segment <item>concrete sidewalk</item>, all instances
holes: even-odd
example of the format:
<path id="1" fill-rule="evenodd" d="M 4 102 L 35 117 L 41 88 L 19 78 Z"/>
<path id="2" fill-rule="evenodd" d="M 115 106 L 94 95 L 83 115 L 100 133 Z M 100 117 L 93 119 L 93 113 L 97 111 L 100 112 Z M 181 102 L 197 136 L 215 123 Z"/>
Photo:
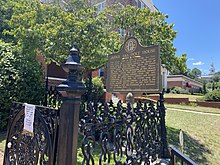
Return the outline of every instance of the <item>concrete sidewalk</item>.
<path id="1" fill-rule="evenodd" d="M 220 116 L 220 114 L 218 113 L 203 112 L 196 111 L 184 109 L 176 108 L 167 108 L 168 111 L 171 111 L 169 110 L 174 111 L 179 111 L 183 112 L 192 113 L 206 115 L 216 116 Z"/>

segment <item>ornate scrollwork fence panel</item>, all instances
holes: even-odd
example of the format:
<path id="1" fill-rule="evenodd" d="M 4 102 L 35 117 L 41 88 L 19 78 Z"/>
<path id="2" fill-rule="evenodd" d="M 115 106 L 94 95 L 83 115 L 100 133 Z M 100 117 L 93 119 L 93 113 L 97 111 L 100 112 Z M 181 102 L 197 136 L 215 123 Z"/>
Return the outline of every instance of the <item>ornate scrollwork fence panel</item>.
<path id="1" fill-rule="evenodd" d="M 4 163 L 6 165 L 52 165 L 54 164 L 56 157 L 56 153 L 55 149 L 57 139 L 56 138 L 57 125 L 58 125 L 59 110 L 51 108 L 42 107 L 40 106 L 36 106 L 35 114 L 34 131 L 33 135 L 27 134 L 23 132 L 24 120 L 24 108 L 23 104 L 19 103 L 13 103 L 11 114 L 9 121 L 5 152 Z"/>
<path id="2" fill-rule="evenodd" d="M 105 164 L 114 164 L 147 165 L 156 160 L 162 154 L 163 150 L 161 119 L 162 117 L 160 100 L 156 103 L 152 102 L 145 103 L 137 102 L 135 107 L 133 109 L 130 103 L 124 105 L 120 100 L 117 105 L 114 105 L 113 102 L 107 103 L 100 103 L 94 107 L 92 103 L 87 104 L 83 104 L 81 109 L 80 124 L 80 131 L 83 135 L 82 152 L 84 156 L 83 165 L 92 165 L 98 163 L 94 163 L 98 156 L 100 165 Z M 99 153 L 101 154 L 97 153 L 97 149 Z"/>
<path id="3" fill-rule="evenodd" d="M 57 109 L 61 107 L 62 101 L 61 99 L 62 97 L 61 93 L 58 91 L 56 86 L 52 87 L 54 86 L 49 86 L 51 87 L 48 87 L 46 91 L 45 100 L 43 104 L 45 106 L 55 108 Z"/>

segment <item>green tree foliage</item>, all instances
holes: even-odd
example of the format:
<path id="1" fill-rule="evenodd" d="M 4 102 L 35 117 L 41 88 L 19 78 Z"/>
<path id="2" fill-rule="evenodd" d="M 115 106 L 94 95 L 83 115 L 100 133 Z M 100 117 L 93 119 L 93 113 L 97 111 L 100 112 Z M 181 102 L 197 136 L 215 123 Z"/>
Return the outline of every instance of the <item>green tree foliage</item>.
<path id="1" fill-rule="evenodd" d="M 197 68 L 193 68 L 191 72 L 196 76 L 194 77 L 200 77 L 202 73 L 201 70 L 200 70 Z"/>
<path id="2" fill-rule="evenodd" d="M 63 58 L 63 54 L 69 52 L 70 45 L 73 44 L 68 42 L 70 39 L 70 29 L 64 28 L 65 27 L 69 27 L 73 24 L 68 20 L 72 20 L 71 15 L 69 15 L 58 7 L 53 5 L 44 5 L 39 2 L 41 1 L 35 0 L 31 1 L 27 0 L 23 0 L 11 1 L 9 0 L 8 3 L 11 3 L 13 7 L 13 13 L 11 18 L 8 22 L 10 29 L 6 33 L 14 36 L 17 42 L 22 43 L 23 47 L 26 52 L 31 52 L 35 53 L 37 49 L 43 53 L 46 54 L 49 60 L 55 60 L 59 61 Z M 58 53 L 59 57 L 55 58 Z"/>
<path id="3" fill-rule="evenodd" d="M 93 100 L 97 100 L 101 98 L 101 97 L 104 93 L 104 85 L 101 78 L 95 77 L 97 78 L 92 78 L 91 94 L 90 95 L 87 93 L 90 93 L 90 84 L 89 80 L 90 82 L 89 78 L 85 81 L 86 91 L 84 95 L 83 96 L 83 100 L 85 101 L 89 100 L 88 99 L 89 96 L 91 101 Z"/>
<path id="4" fill-rule="evenodd" d="M 187 76 L 193 79 L 195 79 L 201 76 L 202 73 L 201 70 L 200 70 L 197 68 L 193 68 L 192 70 L 188 72 Z"/>
<path id="5" fill-rule="evenodd" d="M 220 72 L 218 72 L 214 74 L 209 81 L 208 81 L 206 86 L 208 87 L 206 88 L 210 90 L 208 91 L 212 91 L 216 89 L 220 88 Z"/>
<path id="6" fill-rule="evenodd" d="M 186 75 L 187 77 L 187 67 L 186 63 L 187 59 L 187 55 L 186 54 L 182 54 L 181 58 L 179 58 L 177 57 L 175 62 L 175 66 L 174 66 L 172 70 L 171 68 L 170 74 L 175 75 Z"/>
<path id="7" fill-rule="evenodd" d="M 4 33 L 5 30 L 9 30 L 10 28 L 8 24 L 8 20 L 10 20 L 12 15 L 12 11 L 13 5 L 11 3 L 7 3 L 7 1 L 5 1 L 1 0 L 0 3 L 0 38 L 3 40 L 8 42 L 12 40 L 13 38 L 12 36 L 5 34 Z"/>
<path id="8" fill-rule="evenodd" d="M 13 14 L 9 22 L 10 28 L 11 28 L 8 34 L 12 35 L 18 39 L 25 46 L 28 51 L 37 49 L 41 51 L 48 61 L 54 61 L 58 63 L 61 63 L 65 61 L 69 52 L 70 48 L 74 45 L 80 50 L 81 62 L 84 66 L 91 69 L 100 67 L 107 62 L 107 55 L 119 48 L 117 43 L 119 35 L 105 27 L 106 17 L 104 14 L 97 14 L 96 7 L 90 8 L 82 1 L 72 1 L 82 8 L 68 5 L 66 8 L 65 5 L 61 8 L 60 6 L 54 5 L 43 4 L 36 0 L 32 1 L 26 0 L 19 0 L 15 2 L 10 2 L 14 4 Z"/>
<path id="9" fill-rule="evenodd" d="M 218 89 L 216 89 L 211 92 L 207 93 L 204 97 L 204 100 L 207 101 L 214 101 L 219 102 L 220 100 L 220 88 Z"/>
<path id="10" fill-rule="evenodd" d="M 188 70 L 185 63 L 187 59 L 186 58 L 186 53 L 179 57 L 175 55 L 176 50 L 173 46 L 173 42 L 175 37 L 176 37 L 176 33 L 173 29 L 174 24 L 168 24 L 166 21 L 167 15 L 164 15 L 160 12 L 151 12 L 148 8 L 140 9 L 129 5 L 123 8 L 117 5 L 115 6 L 110 6 L 106 11 L 106 13 L 109 17 L 109 23 L 113 29 L 121 29 L 125 30 L 126 34 L 122 39 L 121 43 L 123 43 L 127 36 L 133 36 L 137 37 L 140 42 L 143 46 L 160 45 L 161 55 L 161 59 L 162 63 L 169 71 L 173 72 L 177 70 L 184 73 Z"/>
<path id="11" fill-rule="evenodd" d="M 207 93 L 207 87 L 205 82 L 203 82 L 203 84 L 202 93 L 205 94 Z"/>
<path id="12" fill-rule="evenodd" d="M 159 12 L 151 12 L 147 9 L 140 9 L 128 5 L 125 9 L 117 6 L 113 6 L 100 13 L 97 12 L 97 7 L 92 7 L 84 0 L 70 0 L 66 3 L 62 3 L 55 1 L 51 4 L 43 4 L 38 0 L 8 0 L 6 1 L 0 1 L 0 37 L 6 42 L 13 42 L 13 44 L 6 44 L 1 41 L 1 69 L 1 86 L 2 91 L 8 89 L 8 92 L 3 91 L 4 98 L 11 98 L 5 104 L 12 100 L 24 102 L 38 103 L 42 95 L 37 93 L 41 93 L 41 88 L 42 76 L 40 67 L 35 60 L 36 52 L 40 52 L 46 57 L 47 61 L 53 61 L 60 63 L 65 61 L 73 44 L 80 50 L 81 62 L 84 66 L 90 69 L 98 68 L 107 63 L 107 55 L 119 51 L 121 45 L 129 35 L 137 37 L 143 46 L 156 45 L 160 45 L 161 49 L 161 56 L 162 64 L 170 71 L 176 71 L 184 73 L 186 69 L 186 54 L 179 57 L 174 55 L 176 50 L 173 46 L 173 41 L 176 36 L 176 32 L 172 29 L 174 25 L 166 22 L 167 16 Z M 122 37 L 118 34 L 117 29 L 124 29 L 127 35 Z M 30 97 L 27 93 L 31 94 Z"/>
<path id="13" fill-rule="evenodd" d="M 218 73 L 215 73 L 211 79 L 211 82 L 220 82 L 220 72 L 216 72 Z"/>
<path id="14" fill-rule="evenodd" d="M 187 94 L 190 92 L 188 92 L 184 89 L 180 87 L 176 86 L 175 87 L 171 89 L 171 93 L 178 94 Z"/>
<path id="15" fill-rule="evenodd" d="M 207 88 L 211 91 L 215 89 L 220 88 L 220 82 L 210 82 L 208 83 L 207 84 Z"/>
<path id="16" fill-rule="evenodd" d="M 59 63 L 66 60 L 68 52 L 72 45 L 75 45 L 80 51 L 81 61 L 84 66 L 91 69 L 98 68 L 105 64 L 107 61 L 107 55 L 120 50 L 120 46 L 129 35 L 137 37 L 143 46 L 156 45 L 160 45 L 161 49 L 161 57 L 162 63 L 170 72 L 177 70 L 182 73 L 186 73 L 186 55 L 184 54 L 180 57 L 174 55 L 176 50 L 173 46 L 173 41 L 176 36 L 176 32 L 172 29 L 174 25 L 166 22 L 167 15 L 164 15 L 160 12 L 151 12 L 147 9 L 140 9 L 133 6 L 119 7 L 121 6 L 112 6 L 108 8 L 103 12 L 99 13 L 97 11 L 97 7 L 92 7 L 84 0 L 71 0 L 61 5 L 50 5 L 42 4 L 36 0 L 31 1 L 27 0 L 19 0 L 10 2 L 14 4 L 13 13 L 9 23 L 11 30 L 7 33 L 19 39 L 29 49 L 38 49 L 46 56 L 49 61 L 52 60 Z M 124 29 L 128 35 L 122 37 L 118 34 L 117 29 Z"/>
<path id="17" fill-rule="evenodd" d="M 6 118 L 9 112 L 12 100 L 13 101 L 25 102 L 35 104 L 39 104 L 43 97 L 44 92 L 43 83 L 43 79 L 42 70 L 40 64 L 36 61 L 34 57 L 28 55 L 23 52 L 21 47 L 17 46 L 13 46 L 8 43 L 4 43 L 1 39 L 0 41 L 0 94 L 0 129 L 5 127 L 6 123 Z"/>

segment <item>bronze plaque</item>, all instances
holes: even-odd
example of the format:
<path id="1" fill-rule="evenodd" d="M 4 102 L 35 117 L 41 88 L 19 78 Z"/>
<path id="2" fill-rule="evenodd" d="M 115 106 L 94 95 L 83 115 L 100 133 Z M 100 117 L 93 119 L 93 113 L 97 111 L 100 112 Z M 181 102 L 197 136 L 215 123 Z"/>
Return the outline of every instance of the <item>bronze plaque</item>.
<path id="1" fill-rule="evenodd" d="M 140 45 L 137 39 L 132 37 L 126 40 L 119 53 L 110 55 L 108 56 L 107 77 L 107 84 L 106 82 L 108 92 L 120 92 L 122 93 L 133 92 L 158 93 L 162 91 L 161 82 L 161 70 L 160 53 L 160 49 L 158 45 L 156 46 L 144 47 Z"/>

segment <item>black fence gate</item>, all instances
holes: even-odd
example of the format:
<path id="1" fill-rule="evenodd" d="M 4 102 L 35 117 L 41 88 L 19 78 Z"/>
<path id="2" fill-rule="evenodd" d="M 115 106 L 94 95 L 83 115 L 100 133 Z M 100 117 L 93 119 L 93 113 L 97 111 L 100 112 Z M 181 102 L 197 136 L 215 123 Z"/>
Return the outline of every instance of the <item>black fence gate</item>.
<path id="1" fill-rule="evenodd" d="M 47 91 L 48 105 L 52 107 L 36 106 L 35 112 L 34 129 L 33 134 L 28 134 L 23 132 L 24 125 L 25 107 L 23 103 L 14 102 L 12 106 L 11 113 L 9 119 L 7 136 L 6 143 L 4 158 L 4 165 L 51 165 L 55 164 L 56 160 L 57 137 L 59 114 L 59 107 L 61 103 L 60 99 L 60 95 L 56 89 L 51 88 Z"/>

